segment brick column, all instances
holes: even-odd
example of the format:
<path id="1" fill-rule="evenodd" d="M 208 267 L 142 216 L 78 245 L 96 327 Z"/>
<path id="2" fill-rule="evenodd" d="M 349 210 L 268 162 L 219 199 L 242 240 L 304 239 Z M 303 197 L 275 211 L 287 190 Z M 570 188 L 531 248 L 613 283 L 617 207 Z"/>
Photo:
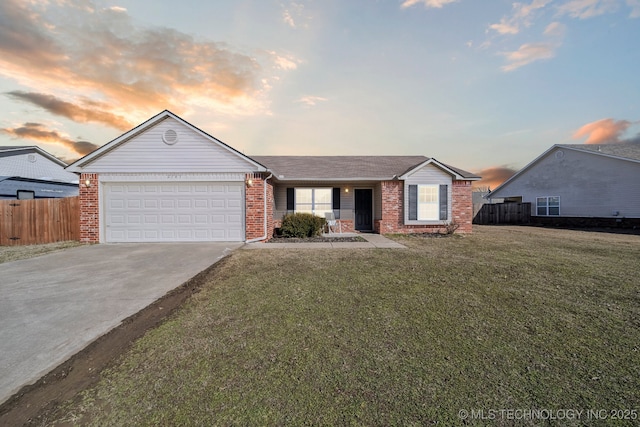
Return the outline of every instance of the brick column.
<path id="1" fill-rule="evenodd" d="M 80 241 L 87 243 L 98 243 L 100 239 L 99 232 L 100 227 L 99 220 L 99 193 L 98 174 L 94 173 L 82 173 L 80 177 L 79 193 L 80 215 Z M 85 183 L 88 179 L 90 183 L 88 187 Z"/>
<path id="2" fill-rule="evenodd" d="M 381 184 L 382 216 L 377 228 L 380 234 L 395 233 L 403 226 L 403 195 L 403 181 L 383 181 Z"/>
<path id="3" fill-rule="evenodd" d="M 264 190 L 266 184 L 267 194 L 267 221 L 266 240 L 269 240 L 273 235 L 274 226 L 273 213 L 274 200 L 273 187 L 270 181 L 265 183 L 265 175 L 258 173 L 246 174 L 246 180 L 251 180 L 252 184 L 246 186 L 246 207 L 245 211 L 246 219 L 246 240 L 249 240 L 261 237 L 265 234 L 264 221 L 265 217 L 264 206 Z"/>
<path id="4" fill-rule="evenodd" d="M 471 233 L 472 231 L 473 210 L 472 193 L 472 181 L 453 181 L 452 192 L 452 220 L 459 224 L 458 233 Z"/>

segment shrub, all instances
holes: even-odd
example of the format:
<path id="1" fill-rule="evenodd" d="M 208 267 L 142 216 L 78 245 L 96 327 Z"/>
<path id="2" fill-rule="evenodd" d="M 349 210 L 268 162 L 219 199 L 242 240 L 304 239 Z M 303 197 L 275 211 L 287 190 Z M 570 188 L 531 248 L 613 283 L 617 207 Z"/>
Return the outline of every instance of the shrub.
<path id="1" fill-rule="evenodd" d="M 454 220 L 450 222 L 445 224 L 444 226 L 444 230 L 445 230 L 444 234 L 449 235 L 453 235 L 460 225 Z"/>
<path id="2" fill-rule="evenodd" d="M 291 214 L 288 214 L 283 218 L 281 228 L 282 235 L 286 237 L 294 237 L 305 238 L 320 235 L 326 223 L 325 219 L 309 213 L 295 213 Z"/>

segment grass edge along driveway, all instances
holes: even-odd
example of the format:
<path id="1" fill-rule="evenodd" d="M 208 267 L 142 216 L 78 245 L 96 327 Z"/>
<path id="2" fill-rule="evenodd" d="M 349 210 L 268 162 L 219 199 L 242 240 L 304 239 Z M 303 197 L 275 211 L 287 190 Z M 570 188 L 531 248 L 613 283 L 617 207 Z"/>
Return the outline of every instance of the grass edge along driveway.
<path id="1" fill-rule="evenodd" d="M 640 409 L 640 290 L 637 282 L 640 237 L 518 227 L 476 227 L 473 236 L 442 238 L 397 237 L 409 250 L 378 250 L 238 251 L 221 263 L 214 279 L 161 326 L 147 334 L 111 369 L 105 372 L 99 385 L 60 407 L 50 423 L 65 422 L 102 425 L 270 425 L 277 424 L 362 425 L 495 424 L 538 425 L 545 420 L 509 420 L 508 413 L 490 411 L 533 409 L 555 411 L 621 410 L 630 417 Z M 603 421 L 578 417 L 576 412 L 563 425 L 599 424 Z M 469 418 L 471 414 L 489 416 L 493 419 Z M 610 416 L 604 423 L 617 424 Z"/>

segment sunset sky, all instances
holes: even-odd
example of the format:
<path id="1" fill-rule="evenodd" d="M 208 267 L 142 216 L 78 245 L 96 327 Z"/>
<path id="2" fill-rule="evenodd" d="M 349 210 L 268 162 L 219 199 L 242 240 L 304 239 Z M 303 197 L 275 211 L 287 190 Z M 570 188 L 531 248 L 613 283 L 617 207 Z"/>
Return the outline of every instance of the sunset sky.
<path id="1" fill-rule="evenodd" d="M 166 109 L 248 155 L 425 155 L 483 175 L 492 187 L 556 143 L 605 143 L 640 140 L 640 0 L 536 0 L 517 3 L 505 0 L 253 0 L 219 1 L 109 0 L 1 0 L 0 13 L 0 145 L 37 145 L 63 159 L 74 160 Z"/>

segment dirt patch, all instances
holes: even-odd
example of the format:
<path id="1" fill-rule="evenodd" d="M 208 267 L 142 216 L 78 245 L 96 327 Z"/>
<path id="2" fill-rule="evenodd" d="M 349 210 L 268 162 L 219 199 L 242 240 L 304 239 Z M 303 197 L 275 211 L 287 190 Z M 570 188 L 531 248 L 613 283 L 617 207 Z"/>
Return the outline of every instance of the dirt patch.
<path id="1" fill-rule="evenodd" d="M 14 261 L 24 259 L 40 256 L 49 253 L 82 245 L 84 244 L 77 241 L 62 241 L 64 242 L 59 242 L 44 244 L 17 246 L 0 246 L 0 264 L 6 262 Z"/>
<path id="2" fill-rule="evenodd" d="M 95 341 L 31 385 L 25 386 L 0 406 L 0 425 L 43 425 L 59 404 L 74 398 L 81 392 L 97 383 L 103 370 L 113 364 L 119 356 L 129 349 L 134 342 L 149 330 L 157 326 L 192 295 L 200 291 L 201 287 L 211 278 L 216 268 L 227 260 L 223 259 L 208 268 L 144 309 L 126 319 L 117 327 Z"/>

